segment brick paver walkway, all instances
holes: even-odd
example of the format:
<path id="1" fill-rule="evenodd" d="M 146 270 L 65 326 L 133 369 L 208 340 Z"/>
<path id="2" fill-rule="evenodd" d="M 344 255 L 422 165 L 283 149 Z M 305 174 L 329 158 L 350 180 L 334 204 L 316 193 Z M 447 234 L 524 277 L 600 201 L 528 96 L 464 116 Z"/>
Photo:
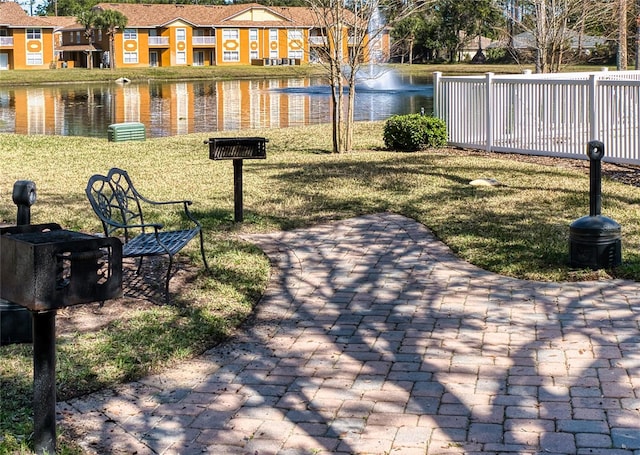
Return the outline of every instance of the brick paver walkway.
<path id="1" fill-rule="evenodd" d="M 458 260 L 419 223 L 392 213 L 361 217 L 307 229 L 247 237 L 262 247 L 272 260 L 275 273 L 252 322 L 238 335 L 181 368 L 59 405 L 61 425 L 89 431 L 82 444 L 97 453 L 178 454 L 443 454 L 512 453 L 640 455 L 640 284 L 623 281 L 567 283 L 524 282 L 489 273 Z"/>

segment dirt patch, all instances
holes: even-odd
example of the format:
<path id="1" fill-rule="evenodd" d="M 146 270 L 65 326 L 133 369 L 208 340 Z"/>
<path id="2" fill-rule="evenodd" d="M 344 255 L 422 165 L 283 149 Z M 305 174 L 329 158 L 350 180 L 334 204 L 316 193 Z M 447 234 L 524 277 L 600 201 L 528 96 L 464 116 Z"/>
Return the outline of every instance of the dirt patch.
<path id="1" fill-rule="evenodd" d="M 136 312 L 156 306 L 170 304 L 165 297 L 164 288 L 167 267 L 168 263 L 165 258 L 146 258 L 139 275 L 137 271 L 137 262 L 132 259 L 123 259 L 123 297 L 107 301 L 102 303 L 98 302 L 73 306 L 58 310 L 56 320 L 56 334 L 85 333 L 92 332 L 102 329 L 115 320 L 126 320 L 132 317 Z M 174 257 L 174 262 L 172 276 L 170 282 L 170 294 L 174 295 L 191 283 L 198 271 L 197 267 L 190 264 L 183 260 Z"/>

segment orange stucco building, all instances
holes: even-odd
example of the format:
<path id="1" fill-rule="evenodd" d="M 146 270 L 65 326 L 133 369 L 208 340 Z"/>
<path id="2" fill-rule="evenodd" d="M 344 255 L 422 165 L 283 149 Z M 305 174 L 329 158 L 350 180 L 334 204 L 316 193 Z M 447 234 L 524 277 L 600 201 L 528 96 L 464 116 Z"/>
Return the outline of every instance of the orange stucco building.
<path id="1" fill-rule="evenodd" d="M 0 2 L 0 70 L 13 69 L 45 69 L 55 65 L 55 58 L 54 33 L 56 26 L 46 18 L 29 16 L 16 2 Z"/>
<path id="2" fill-rule="evenodd" d="M 70 67 L 93 67 L 108 66 L 112 57 L 117 67 L 236 65 L 295 65 L 315 62 L 321 59 L 321 50 L 327 43 L 326 33 L 314 9 L 303 7 L 275 7 L 256 4 L 206 5 L 172 4 L 100 3 L 93 8 L 97 11 L 116 10 L 127 18 L 127 26 L 116 33 L 114 43 L 114 56 L 109 56 L 109 37 L 105 31 L 97 29 L 88 37 L 85 29 L 72 17 L 29 17 L 17 2 L 0 0 L 0 69 L 36 69 Z M 389 58 L 389 35 L 387 29 L 376 40 L 378 63 Z M 342 29 L 343 54 L 346 59 L 351 51 L 350 27 L 346 24 Z M 349 12 L 345 10 L 345 18 L 349 18 Z"/>

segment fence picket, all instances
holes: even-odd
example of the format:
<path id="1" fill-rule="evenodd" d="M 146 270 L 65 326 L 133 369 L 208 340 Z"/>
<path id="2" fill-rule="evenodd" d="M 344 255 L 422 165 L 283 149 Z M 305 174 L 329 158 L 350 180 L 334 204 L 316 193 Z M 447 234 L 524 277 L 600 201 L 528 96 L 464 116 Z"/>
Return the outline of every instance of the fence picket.
<path id="1" fill-rule="evenodd" d="M 606 161 L 640 165 L 640 71 L 602 71 L 595 73 L 580 73 L 497 75 L 488 72 L 485 76 L 444 76 L 440 73 L 434 73 L 434 115 L 444 120 L 448 127 L 449 143 L 456 146 L 494 151 L 579 158 L 587 159 L 584 150 L 588 140 L 601 140 L 607 148 Z"/>

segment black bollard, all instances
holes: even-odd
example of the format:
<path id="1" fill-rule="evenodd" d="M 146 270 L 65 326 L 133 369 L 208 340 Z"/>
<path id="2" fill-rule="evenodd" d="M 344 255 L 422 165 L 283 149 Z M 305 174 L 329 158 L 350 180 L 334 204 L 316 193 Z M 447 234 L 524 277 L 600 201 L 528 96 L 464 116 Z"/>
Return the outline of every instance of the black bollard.
<path id="1" fill-rule="evenodd" d="M 604 143 L 595 140 L 589 142 L 587 148 L 587 154 L 590 160 L 590 214 L 577 219 L 570 225 L 569 244 L 569 258 L 570 266 L 576 268 L 590 268 L 595 270 L 615 267 L 621 264 L 621 228 L 619 224 L 610 218 L 601 215 L 602 198 L 601 193 L 601 161 L 604 156 Z"/>

